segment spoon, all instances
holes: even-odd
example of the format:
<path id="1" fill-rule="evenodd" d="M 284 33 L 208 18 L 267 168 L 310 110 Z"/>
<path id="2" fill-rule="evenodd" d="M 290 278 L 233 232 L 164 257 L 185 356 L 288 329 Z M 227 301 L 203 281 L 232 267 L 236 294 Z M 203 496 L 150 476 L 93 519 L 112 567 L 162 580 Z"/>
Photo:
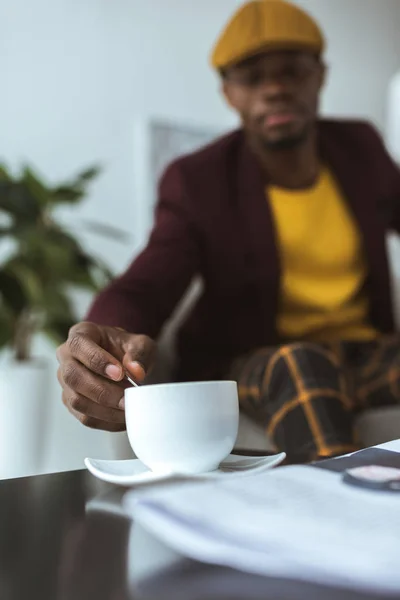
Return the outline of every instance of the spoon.
<path id="1" fill-rule="evenodd" d="M 126 373 L 128 372 L 125 372 L 125 376 L 127 380 L 131 383 L 131 385 L 135 387 L 139 387 L 139 385 Z"/>

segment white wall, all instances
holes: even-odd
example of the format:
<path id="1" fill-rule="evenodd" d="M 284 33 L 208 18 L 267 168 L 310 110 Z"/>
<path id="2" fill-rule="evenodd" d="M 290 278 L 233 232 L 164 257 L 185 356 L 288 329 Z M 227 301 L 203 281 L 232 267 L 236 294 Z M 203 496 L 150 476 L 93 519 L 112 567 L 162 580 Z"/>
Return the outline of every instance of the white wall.
<path id="1" fill-rule="evenodd" d="M 323 108 L 328 114 L 361 116 L 373 120 L 383 131 L 386 123 L 386 97 L 388 82 L 395 71 L 400 69 L 400 39 L 398 34 L 400 25 L 400 0 L 302 0 L 297 3 L 311 11 L 322 25 L 326 33 L 328 44 L 327 62 L 330 70 L 326 92 L 324 96 Z"/>
<path id="2" fill-rule="evenodd" d="M 0 0 L 2 31 L 0 42 L 0 65 L 2 76 L 0 99 L 1 128 L 0 157 L 16 167 L 24 160 L 33 163 L 51 180 L 58 180 L 96 161 L 104 164 L 104 173 L 95 185 L 87 203 L 73 217 L 94 217 L 125 228 L 133 224 L 135 204 L 143 199 L 133 197 L 135 158 L 132 154 L 132 130 L 135 119 L 141 115 L 154 115 L 228 129 L 236 120 L 225 107 L 217 91 L 217 79 L 208 67 L 207 56 L 216 35 L 228 16 L 240 2 L 229 0 L 204 0 L 192 3 L 186 0 L 75 0 Z M 329 45 L 328 60 L 331 70 L 323 104 L 324 112 L 366 116 L 384 128 L 386 87 L 391 74 L 399 67 L 400 43 L 398 28 L 400 21 L 400 1 L 396 0 L 304 0 L 299 3 L 313 12 L 326 30 Z M 51 388 L 53 417 L 52 438 L 53 457 L 48 466 L 53 468 L 79 466 L 84 454 L 100 455 L 110 453 L 109 437 L 97 432 L 89 432 L 73 421 L 61 405 L 57 386 L 54 381 Z M 130 259 L 135 247 L 135 241 L 126 246 L 100 240 L 85 234 L 85 243 L 108 260 L 114 269 L 122 270 Z"/>
<path id="3" fill-rule="evenodd" d="M 387 144 L 390 151 L 396 161 L 400 164 L 400 68 L 394 78 L 392 78 L 389 91 L 387 106 Z"/>

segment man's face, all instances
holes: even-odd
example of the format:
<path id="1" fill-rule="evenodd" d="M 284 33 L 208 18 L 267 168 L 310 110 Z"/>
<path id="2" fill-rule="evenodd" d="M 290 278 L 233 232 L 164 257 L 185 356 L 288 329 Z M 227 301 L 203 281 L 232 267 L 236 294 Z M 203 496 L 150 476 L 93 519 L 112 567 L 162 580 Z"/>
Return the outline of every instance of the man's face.
<path id="1" fill-rule="evenodd" d="M 304 51 L 278 51 L 261 54 L 229 68 L 224 75 L 223 88 L 225 96 L 230 105 L 240 114 L 244 127 L 248 134 L 265 148 L 274 149 L 290 148 L 304 141 L 310 132 L 317 116 L 319 92 L 324 79 L 324 66 L 312 53 Z"/>

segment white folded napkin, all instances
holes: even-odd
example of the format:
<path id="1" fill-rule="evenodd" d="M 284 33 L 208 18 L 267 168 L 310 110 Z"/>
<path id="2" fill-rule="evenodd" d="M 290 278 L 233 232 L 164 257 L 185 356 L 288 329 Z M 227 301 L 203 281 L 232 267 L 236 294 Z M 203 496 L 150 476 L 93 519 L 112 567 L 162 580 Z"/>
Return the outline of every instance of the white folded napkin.
<path id="1" fill-rule="evenodd" d="M 292 466 L 279 469 L 240 480 L 205 482 L 178 485 L 166 489 L 131 492 L 126 497 L 126 508 L 140 524 L 169 546 L 185 556 L 205 562 L 223 565 L 258 574 L 295 579 L 386 594 L 400 595 L 400 494 L 365 490 L 345 484 L 339 474 L 307 466 Z"/>

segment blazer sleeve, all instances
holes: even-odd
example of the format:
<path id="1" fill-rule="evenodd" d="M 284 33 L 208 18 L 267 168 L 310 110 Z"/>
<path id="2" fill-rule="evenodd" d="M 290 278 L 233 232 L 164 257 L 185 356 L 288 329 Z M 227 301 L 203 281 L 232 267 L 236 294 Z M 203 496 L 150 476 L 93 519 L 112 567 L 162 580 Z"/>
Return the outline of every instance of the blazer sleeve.
<path id="1" fill-rule="evenodd" d="M 400 168 L 389 156 L 390 164 L 390 175 L 389 179 L 390 183 L 390 188 L 388 193 L 389 203 L 390 204 L 389 215 L 390 215 L 389 224 L 390 229 L 400 234 Z"/>
<path id="2" fill-rule="evenodd" d="M 161 181 L 154 225 L 147 245 L 122 275 L 115 280 L 97 296 L 88 313 L 86 319 L 101 324 L 121 327 L 129 331 L 156 338 L 161 328 L 185 292 L 193 277 L 199 271 L 199 237 L 196 228 L 179 161 L 169 167 Z"/>
<path id="3" fill-rule="evenodd" d="M 368 124 L 365 130 L 367 137 L 365 140 L 366 144 L 370 149 L 369 156 L 371 160 L 368 168 L 375 172 L 375 176 L 380 190 L 379 199 L 387 227 L 390 230 L 400 233 L 400 166 L 393 160 L 385 146 L 380 134 L 372 126 Z"/>

